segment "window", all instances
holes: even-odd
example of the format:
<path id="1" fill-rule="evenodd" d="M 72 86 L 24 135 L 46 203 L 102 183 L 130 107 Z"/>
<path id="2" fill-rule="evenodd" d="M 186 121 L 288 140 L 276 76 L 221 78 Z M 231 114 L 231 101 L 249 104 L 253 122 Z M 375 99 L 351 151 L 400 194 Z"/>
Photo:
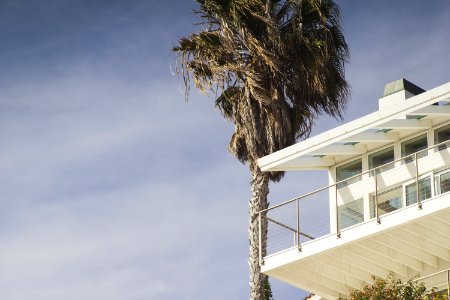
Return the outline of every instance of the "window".
<path id="1" fill-rule="evenodd" d="M 390 212 L 400 209 L 403 205 L 402 196 L 402 186 L 398 186 L 385 191 L 383 191 L 378 193 L 377 197 L 378 203 L 378 208 L 379 216 L 383 215 Z M 375 195 L 371 195 L 370 214 L 370 218 L 375 218 L 375 208 L 376 210 L 375 201 Z"/>
<path id="2" fill-rule="evenodd" d="M 440 192 L 441 194 L 450 191 L 450 172 L 446 172 L 448 173 L 441 174 L 440 177 L 439 183 L 440 185 Z"/>
<path id="3" fill-rule="evenodd" d="M 359 174 L 362 172 L 362 160 L 360 159 L 355 161 L 354 161 L 336 168 L 336 176 L 337 182 L 341 181 Z M 338 188 L 344 187 L 348 185 L 361 180 L 361 175 L 356 177 L 348 180 L 338 184 L 337 187 Z"/>
<path id="4" fill-rule="evenodd" d="M 401 156 L 404 157 L 412 154 L 418 152 L 417 157 L 418 159 L 426 156 L 427 155 L 427 151 L 420 151 L 426 149 L 428 146 L 427 140 L 427 136 L 428 135 L 424 134 L 422 135 L 414 138 L 407 141 L 401 143 Z M 414 160 L 414 156 L 410 156 L 404 160 L 404 163 L 408 163 Z"/>
<path id="5" fill-rule="evenodd" d="M 434 145 L 439 144 L 447 141 L 450 140 L 450 125 L 448 125 L 443 127 L 442 127 L 435 130 L 434 133 Z M 439 151 L 443 150 L 447 148 L 447 143 L 441 145 L 435 150 Z"/>
<path id="6" fill-rule="evenodd" d="M 419 199 L 422 201 L 426 199 L 431 198 L 431 180 L 430 176 L 427 177 L 419 180 Z M 405 186 L 405 190 L 406 204 L 408 206 L 417 203 L 417 193 L 416 184 L 415 182 Z"/>
<path id="7" fill-rule="evenodd" d="M 339 229 L 343 229 L 362 222 L 364 221 L 364 204 L 363 199 L 359 199 L 346 203 L 338 207 L 338 219 Z"/>
<path id="8" fill-rule="evenodd" d="M 387 165 L 377 170 L 377 174 L 391 169 L 394 168 L 394 164 L 388 164 L 390 162 L 394 161 L 394 147 L 389 147 L 389 148 L 382 150 L 368 156 L 369 162 L 369 169 L 371 169 L 387 164 L 389 165 Z"/>
<path id="9" fill-rule="evenodd" d="M 450 191 L 450 171 L 446 170 L 446 171 L 436 175 L 435 179 L 436 191 L 437 194 L 442 194 Z"/>

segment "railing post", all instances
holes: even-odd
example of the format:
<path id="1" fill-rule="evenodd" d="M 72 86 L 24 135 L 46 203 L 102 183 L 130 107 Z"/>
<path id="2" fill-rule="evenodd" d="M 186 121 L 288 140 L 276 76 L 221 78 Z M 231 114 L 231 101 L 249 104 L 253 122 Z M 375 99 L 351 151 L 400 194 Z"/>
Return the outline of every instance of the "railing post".
<path id="1" fill-rule="evenodd" d="M 338 188 L 337 184 L 334 185 L 335 189 L 335 202 L 336 220 L 336 230 L 337 238 L 340 238 L 341 236 L 340 230 L 339 227 L 339 220 L 338 203 Z"/>
<path id="2" fill-rule="evenodd" d="M 300 252 L 302 251 L 300 239 L 300 225 L 299 208 L 299 200 L 298 198 L 296 202 L 297 210 L 296 217 L 297 225 L 296 232 L 296 236 L 298 251 Z"/>
<path id="3" fill-rule="evenodd" d="M 375 196 L 374 200 L 375 206 L 375 215 L 377 222 L 377 224 L 381 224 L 381 219 L 379 214 L 378 199 L 378 189 L 377 184 L 378 186 L 377 175 L 377 169 L 375 169 L 374 172 L 375 191 Z"/>
<path id="4" fill-rule="evenodd" d="M 447 271 L 447 296 L 449 300 L 450 298 L 450 269 L 448 270 Z"/>
<path id="5" fill-rule="evenodd" d="M 418 206 L 418 209 L 422 209 L 422 205 L 419 195 L 420 197 L 419 188 L 419 175 L 418 166 L 418 162 L 417 153 L 419 152 L 415 152 L 414 155 L 415 162 L 416 178 L 416 194 Z"/>
<path id="6" fill-rule="evenodd" d="M 259 242 L 259 247 L 258 245 L 259 251 L 259 260 L 260 266 L 264 265 L 264 263 L 262 255 L 262 217 L 261 212 L 259 212 L 258 216 L 258 220 L 259 234 L 258 232 L 259 239 L 258 244 Z"/>

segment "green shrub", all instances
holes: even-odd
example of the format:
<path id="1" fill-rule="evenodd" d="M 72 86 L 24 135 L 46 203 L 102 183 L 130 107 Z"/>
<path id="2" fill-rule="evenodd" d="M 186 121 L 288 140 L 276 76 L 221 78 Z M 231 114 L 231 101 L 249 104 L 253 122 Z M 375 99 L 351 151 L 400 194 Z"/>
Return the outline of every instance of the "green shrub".
<path id="1" fill-rule="evenodd" d="M 350 297 L 346 300 L 448 300 L 447 291 L 437 291 L 436 289 L 432 289 L 430 293 L 422 282 L 418 282 L 416 278 L 412 278 L 405 283 L 398 279 L 394 279 L 392 275 L 390 275 L 385 279 L 380 279 L 373 276 L 373 285 L 366 285 L 360 290 L 351 291 Z"/>

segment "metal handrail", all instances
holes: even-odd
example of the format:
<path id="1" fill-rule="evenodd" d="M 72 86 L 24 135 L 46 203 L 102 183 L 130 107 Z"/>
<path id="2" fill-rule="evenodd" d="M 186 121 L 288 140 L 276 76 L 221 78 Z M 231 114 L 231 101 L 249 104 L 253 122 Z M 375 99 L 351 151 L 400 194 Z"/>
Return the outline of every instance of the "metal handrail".
<path id="1" fill-rule="evenodd" d="M 381 224 L 381 220 L 379 212 L 378 201 L 378 182 L 377 178 L 380 173 L 379 170 L 389 165 L 412 158 L 408 163 L 414 160 L 415 164 L 415 176 L 417 205 L 418 209 L 422 209 L 422 203 L 419 192 L 419 181 L 418 158 L 419 154 L 439 147 L 447 144 L 450 140 L 448 140 L 441 143 L 433 145 L 409 155 L 399 158 L 387 163 L 360 173 L 330 185 L 320 188 L 306 194 L 299 196 L 276 205 L 265 209 L 258 212 L 259 234 L 259 254 L 260 264 L 264 265 L 264 259 L 261 251 L 262 243 L 262 218 L 273 223 L 283 227 L 295 233 L 294 242 L 298 249 L 298 251 L 302 251 L 300 236 L 303 236 L 314 240 L 314 238 L 300 231 L 299 208 L 299 204 L 300 200 L 309 196 L 334 187 L 335 189 L 335 198 L 336 218 L 335 222 L 336 228 L 336 234 L 337 238 L 341 238 L 341 231 L 339 219 L 338 202 L 338 185 L 343 183 L 370 173 L 374 173 L 375 193 L 375 218 L 378 224 Z M 296 201 L 297 210 L 296 215 L 297 230 L 285 224 L 267 217 L 267 213 L 271 210 L 291 203 Z"/>
<path id="2" fill-rule="evenodd" d="M 406 156 L 397 159 L 390 162 L 377 167 L 365 171 L 358 174 L 337 182 L 333 184 L 320 188 L 306 194 L 296 197 L 260 211 L 257 213 L 263 213 L 285 205 L 295 201 L 307 197 L 311 195 L 338 185 L 345 182 L 350 180 L 364 175 L 370 173 L 387 166 L 406 159 L 411 157 L 413 158 L 420 153 L 424 152 L 443 145 L 450 142 L 448 139 L 447 141 L 440 143 Z"/>
<path id="3" fill-rule="evenodd" d="M 416 279 L 412 280 L 412 281 L 416 282 L 419 281 L 423 281 L 425 279 L 436 276 L 436 275 L 440 275 L 442 273 L 446 273 L 450 272 L 450 269 L 446 269 L 446 270 L 439 271 L 428 275 L 426 276 L 420 277 Z"/>
<path id="4" fill-rule="evenodd" d="M 447 274 L 445 282 L 447 286 L 447 296 L 449 300 L 450 298 L 450 269 L 446 269 L 446 270 L 439 271 L 426 276 L 425 276 L 412 280 L 413 282 L 417 282 L 422 281 L 426 279 L 434 277 L 441 274 Z"/>

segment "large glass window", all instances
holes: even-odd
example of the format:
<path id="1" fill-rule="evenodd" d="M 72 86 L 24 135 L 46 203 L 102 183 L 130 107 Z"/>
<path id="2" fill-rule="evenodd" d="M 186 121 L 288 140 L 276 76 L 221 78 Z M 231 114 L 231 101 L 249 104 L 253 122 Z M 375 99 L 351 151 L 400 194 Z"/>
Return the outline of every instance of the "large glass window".
<path id="1" fill-rule="evenodd" d="M 343 229 L 362 222 L 364 221 L 364 204 L 363 199 L 359 199 L 346 203 L 338 207 L 338 218 L 339 229 Z"/>
<path id="2" fill-rule="evenodd" d="M 403 204 L 402 197 L 402 186 L 398 186 L 388 190 L 379 192 L 377 195 L 379 216 L 383 215 L 396 210 L 402 208 Z M 375 218 L 375 212 L 376 208 L 375 203 L 375 195 L 371 195 L 370 214 L 370 218 Z"/>
<path id="3" fill-rule="evenodd" d="M 430 176 L 427 177 L 419 180 L 419 199 L 422 201 L 426 199 L 431 198 L 431 180 Z M 405 186 L 406 206 L 407 204 L 407 206 L 412 204 L 417 203 L 417 185 L 415 182 Z"/>
<path id="4" fill-rule="evenodd" d="M 361 173 L 362 171 L 362 160 L 360 159 L 355 161 L 354 161 L 336 168 L 336 178 L 338 182 L 357 175 Z M 348 180 L 338 184 L 337 187 L 340 188 L 361 180 L 361 175 L 356 177 Z"/>
<path id="5" fill-rule="evenodd" d="M 410 155 L 414 153 L 419 152 L 416 157 L 419 158 L 423 157 L 427 155 L 427 151 L 420 151 L 426 149 L 428 146 L 427 140 L 427 136 L 428 135 L 424 134 L 422 135 L 414 138 L 401 143 L 401 156 L 404 157 Z M 412 156 L 407 158 L 403 161 L 406 163 L 410 162 L 414 160 L 414 156 Z"/>
<path id="6" fill-rule="evenodd" d="M 434 145 L 439 144 L 447 141 L 450 140 L 450 125 L 448 125 L 443 127 L 442 127 L 435 130 L 434 135 Z M 439 151 L 446 149 L 448 145 L 447 146 L 447 143 L 441 145 L 436 149 Z"/>
<path id="7" fill-rule="evenodd" d="M 441 174 L 440 177 L 439 184 L 440 182 L 440 191 L 441 193 L 445 193 L 449 191 L 450 191 L 450 172 L 446 172 L 448 173 Z"/>
<path id="8" fill-rule="evenodd" d="M 450 171 L 447 170 L 442 173 L 437 174 L 435 177 L 436 193 L 438 194 L 442 194 L 450 191 Z"/>
<path id="9" fill-rule="evenodd" d="M 394 164 L 388 164 L 390 162 L 394 161 L 394 147 L 389 147 L 389 148 L 379 151 L 368 156 L 369 164 L 369 169 L 371 169 L 387 164 L 389 165 L 387 165 L 377 170 L 377 174 L 387 170 L 394 168 Z"/>

